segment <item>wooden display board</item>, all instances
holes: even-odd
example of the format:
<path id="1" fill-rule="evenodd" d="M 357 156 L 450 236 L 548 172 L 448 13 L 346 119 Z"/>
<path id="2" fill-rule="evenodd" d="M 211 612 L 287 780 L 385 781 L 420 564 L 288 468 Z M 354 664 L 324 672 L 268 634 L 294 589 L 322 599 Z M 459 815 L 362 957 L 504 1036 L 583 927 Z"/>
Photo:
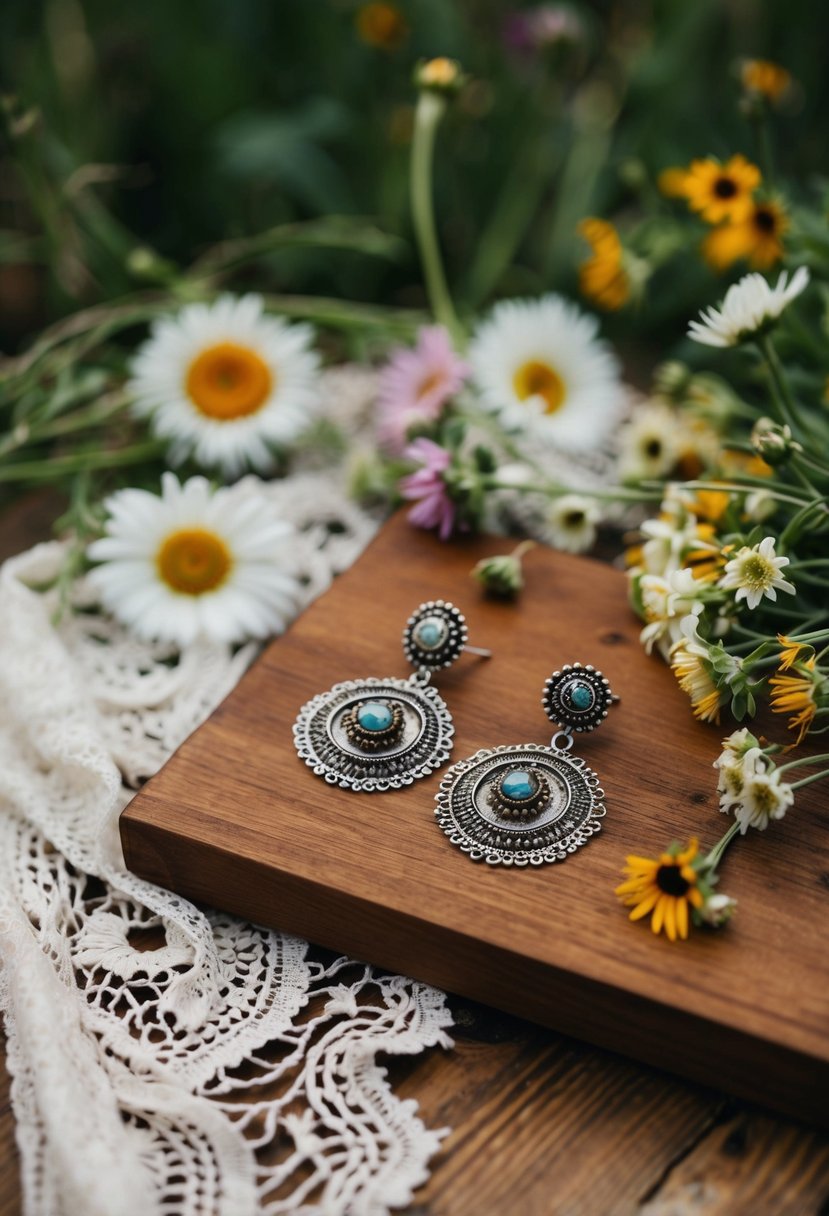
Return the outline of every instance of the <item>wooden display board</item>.
<path id="1" fill-rule="evenodd" d="M 737 916 L 723 932 L 700 930 L 676 945 L 629 921 L 613 893 L 627 852 L 656 856 L 672 839 L 695 834 L 710 848 L 728 824 L 718 812 L 714 762 L 724 730 L 695 723 L 668 667 L 643 653 L 621 573 L 603 564 L 538 548 L 525 559 L 527 587 L 514 605 L 485 599 L 468 574 L 476 559 L 510 548 L 500 537 L 444 545 L 396 516 L 357 562 L 270 647 L 221 706 L 132 801 L 120 819 L 126 862 L 136 873 L 192 898 L 417 978 L 810 1121 L 829 1124 L 829 956 L 821 939 L 829 895 L 829 813 L 819 785 L 805 788 L 783 822 L 735 842 L 723 866 L 721 888 L 740 902 Z M 501 743 L 549 742 L 551 728 L 539 705 L 545 676 L 566 662 L 593 663 L 623 698 L 599 731 L 576 739 L 576 749 L 603 781 L 608 810 L 601 832 L 565 862 L 524 871 L 475 864 L 451 844 L 434 822 L 434 798 L 443 770 L 401 791 L 363 795 L 327 786 L 297 758 L 290 731 L 298 710 L 311 696 L 347 678 L 409 674 L 400 641 L 405 619 L 421 600 L 452 599 L 468 618 L 470 642 L 493 650 L 491 661 L 467 656 L 434 678 L 456 721 L 454 760 Z"/>

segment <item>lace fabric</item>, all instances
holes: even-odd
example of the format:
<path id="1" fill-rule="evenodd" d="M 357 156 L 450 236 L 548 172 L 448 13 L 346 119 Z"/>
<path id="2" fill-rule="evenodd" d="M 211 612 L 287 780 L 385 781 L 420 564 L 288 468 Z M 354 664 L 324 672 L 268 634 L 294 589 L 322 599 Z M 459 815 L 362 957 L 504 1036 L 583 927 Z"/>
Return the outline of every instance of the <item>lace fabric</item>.
<path id="1" fill-rule="evenodd" d="M 342 958 L 314 957 L 302 940 L 206 911 L 125 871 L 118 836 L 118 816 L 136 789 L 229 692 L 256 652 L 199 641 L 180 654 L 165 645 L 141 643 L 99 612 L 82 578 L 70 590 L 73 609 L 54 621 L 57 592 L 37 590 L 52 584 L 65 556 L 63 545 L 51 542 L 6 563 L 0 574 L 0 946 L 0 1002 L 4 1010 L 27 1213 L 39 1216 L 243 1216 L 255 1212 L 379 1215 L 409 1203 L 445 1133 L 425 1128 L 413 1102 L 397 1100 L 376 1057 L 450 1045 L 450 1017 L 441 992 Z M 295 560 L 309 601 L 359 554 L 375 525 L 349 502 L 331 474 L 310 471 L 264 487 L 296 526 Z"/>

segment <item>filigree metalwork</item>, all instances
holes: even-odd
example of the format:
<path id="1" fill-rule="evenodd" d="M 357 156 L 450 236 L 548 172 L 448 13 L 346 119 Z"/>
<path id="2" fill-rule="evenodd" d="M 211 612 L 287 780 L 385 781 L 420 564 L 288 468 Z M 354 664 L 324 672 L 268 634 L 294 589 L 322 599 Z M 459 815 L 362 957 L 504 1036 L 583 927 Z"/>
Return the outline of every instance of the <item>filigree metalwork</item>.
<path id="1" fill-rule="evenodd" d="M 319 776 L 332 785 L 363 792 L 380 792 L 404 787 L 436 770 L 449 758 L 454 734 L 454 727 L 447 707 L 437 690 L 427 683 L 428 673 L 416 673 L 408 680 L 391 677 L 345 681 L 314 697 L 300 710 L 293 729 L 295 745 L 300 758 Z M 353 723 L 361 705 L 377 701 L 396 706 L 401 720 L 399 728 L 379 746 L 368 749 L 354 735 Z"/>
<path id="2" fill-rule="evenodd" d="M 451 842 L 473 859 L 490 865 L 535 866 L 564 860 L 599 831 L 606 809 L 598 778 L 580 757 L 570 756 L 566 751 L 533 743 L 484 749 L 451 767 L 441 781 L 435 813 L 439 825 Z M 516 819 L 502 811 L 493 790 L 498 791 L 506 775 L 517 770 L 537 772 L 547 785 L 547 799 L 530 819 Z"/>

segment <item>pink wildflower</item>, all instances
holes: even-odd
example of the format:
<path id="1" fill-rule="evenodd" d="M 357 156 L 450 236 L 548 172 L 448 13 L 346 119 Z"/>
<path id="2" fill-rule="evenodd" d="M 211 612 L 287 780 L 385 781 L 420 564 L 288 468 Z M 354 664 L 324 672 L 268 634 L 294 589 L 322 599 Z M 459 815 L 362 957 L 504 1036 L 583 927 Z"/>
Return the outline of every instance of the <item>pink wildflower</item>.
<path id="1" fill-rule="evenodd" d="M 451 535 L 455 522 L 456 508 L 448 493 L 443 474 L 452 462 L 451 453 L 425 437 L 421 437 L 407 447 L 404 454 L 409 459 L 420 462 L 423 467 L 401 480 L 400 489 L 403 498 L 416 503 L 408 515 L 410 522 L 416 526 L 426 529 L 437 528 L 440 539 L 445 541 Z"/>
<path id="2" fill-rule="evenodd" d="M 378 402 L 378 439 L 387 450 L 399 454 L 405 445 L 409 428 L 416 423 L 429 424 L 439 418 L 445 404 L 460 388 L 469 371 L 468 365 L 455 354 L 447 331 L 442 326 L 421 328 L 415 349 L 399 348 L 381 373 Z"/>

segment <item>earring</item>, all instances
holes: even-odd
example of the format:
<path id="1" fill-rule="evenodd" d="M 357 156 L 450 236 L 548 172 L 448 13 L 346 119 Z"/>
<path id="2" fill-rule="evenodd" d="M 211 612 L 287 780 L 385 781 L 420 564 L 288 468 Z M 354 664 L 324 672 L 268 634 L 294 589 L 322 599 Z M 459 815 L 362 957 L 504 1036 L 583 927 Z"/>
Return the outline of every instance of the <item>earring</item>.
<path id="1" fill-rule="evenodd" d="M 603 792 L 596 775 L 581 758 L 568 755 L 576 733 L 593 731 L 607 716 L 609 708 L 620 699 L 611 692 L 608 680 L 592 666 L 575 663 L 553 673 L 545 682 L 542 703 L 546 715 L 559 728 L 548 746 L 538 744 L 508 745 L 478 751 L 474 756 L 453 765 L 444 776 L 437 797 L 436 819 L 444 834 L 473 860 L 515 866 L 535 865 L 564 860 L 599 830 L 606 811 Z"/>
<path id="2" fill-rule="evenodd" d="M 490 651 L 467 645 L 467 626 L 464 616 L 452 603 L 438 600 L 424 603 L 408 618 L 403 635 L 403 649 L 415 672 L 407 679 L 392 677 L 352 680 L 340 683 L 306 703 L 300 711 L 293 728 L 295 745 L 300 758 L 329 784 L 362 792 L 384 791 L 404 787 L 436 770 L 447 760 L 453 743 L 454 727 L 447 705 L 430 682 L 433 673 L 452 664 L 464 650 L 489 658 Z"/>

